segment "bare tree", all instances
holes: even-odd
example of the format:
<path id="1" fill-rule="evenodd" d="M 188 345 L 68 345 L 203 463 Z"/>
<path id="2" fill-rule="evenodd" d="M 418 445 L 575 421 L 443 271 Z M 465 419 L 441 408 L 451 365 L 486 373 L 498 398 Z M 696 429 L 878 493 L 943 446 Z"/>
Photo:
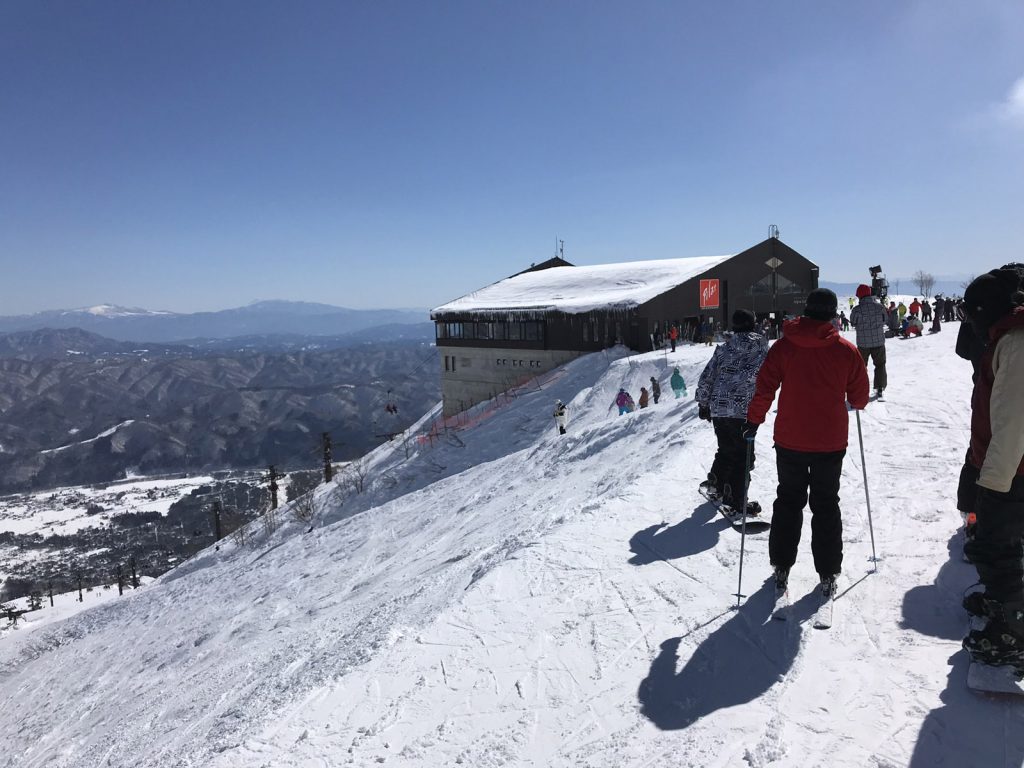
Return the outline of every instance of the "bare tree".
<path id="1" fill-rule="evenodd" d="M 933 275 L 922 270 L 918 270 L 912 278 L 914 283 L 918 288 L 919 292 L 922 297 L 930 295 L 935 283 L 935 279 Z"/>
<path id="2" fill-rule="evenodd" d="M 315 512 L 314 491 L 310 491 L 295 500 L 292 504 L 291 511 L 296 520 L 303 523 L 309 523 L 313 519 Z"/>
<path id="3" fill-rule="evenodd" d="M 344 473 L 346 483 L 351 487 L 354 493 L 358 494 L 364 492 L 367 475 L 367 468 L 362 458 L 351 462 L 345 466 Z"/>

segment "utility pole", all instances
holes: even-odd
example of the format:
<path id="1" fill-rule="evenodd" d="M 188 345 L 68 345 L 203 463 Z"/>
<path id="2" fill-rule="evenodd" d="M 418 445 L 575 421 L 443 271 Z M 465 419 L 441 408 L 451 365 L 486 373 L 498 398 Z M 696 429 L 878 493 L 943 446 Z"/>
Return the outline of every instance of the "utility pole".
<path id="1" fill-rule="evenodd" d="M 82 576 L 80 571 L 76 573 L 77 578 L 78 590 L 79 595 L 78 599 L 80 603 L 84 601 L 82 587 Z"/>
<path id="2" fill-rule="evenodd" d="M 48 592 L 51 608 L 54 607 L 54 603 L 52 587 L 52 582 L 48 582 L 47 587 L 48 585 Z"/>
<path id="3" fill-rule="evenodd" d="M 219 541 L 223 538 L 222 534 L 221 517 L 221 504 L 219 500 L 215 500 L 213 503 L 213 513 L 215 533 L 215 540 Z"/>
<path id="4" fill-rule="evenodd" d="M 137 574 L 137 568 L 136 559 L 133 553 L 130 557 L 130 565 L 132 580 L 132 586 L 137 589 L 139 586 L 139 582 Z"/>
<path id="5" fill-rule="evenodd" d="M 322 435 L 323 450 L 324 472 L 325 482 L 330 483 L 333 476 L 332 455 L 331 440 L 329 432 L 324 432 Z"/>
<path id="6" fill-rule="evenodd" d="M 279 487 L 277 481 L 278 476 L 274 465 L 269 465 L 268 469 L 269 487 L 271 495 L 271 508 L 275 510 L 278 506 L 278 489 Z"/>
<path id="7" fill-rule="evenodd" d="M 116 574 L 119 592 L 119 596 L 123 595 L 124 581 L 123 572 L 123 568 L 121 564 L 118 564 Z"/>

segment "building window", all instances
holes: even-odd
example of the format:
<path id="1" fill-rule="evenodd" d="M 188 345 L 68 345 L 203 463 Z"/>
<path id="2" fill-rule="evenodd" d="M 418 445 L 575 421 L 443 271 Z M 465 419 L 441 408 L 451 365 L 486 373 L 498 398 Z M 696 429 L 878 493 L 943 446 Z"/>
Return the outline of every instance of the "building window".
<path id="1" fill-rule="evenodd" d="M 492 338 L 496 340 L 506 340 L 509 336 L 509 332 L 508 323 L 502 322 L 496 322 L 491 324 L 492 328 Z"/>
<path id="2" fill-rule="evenodd" d="M 522 324 L 514 322 L 509 324 L 509 340 L 514 340 L 519 341 L 522 337 Z"/>
<path id="3" fill-rule="evenodd" d="M 524 325 L 524 338 L 528 341 L 536 341 L 540 340 L 542 335 L 540 322 L 526 322 Z"/>

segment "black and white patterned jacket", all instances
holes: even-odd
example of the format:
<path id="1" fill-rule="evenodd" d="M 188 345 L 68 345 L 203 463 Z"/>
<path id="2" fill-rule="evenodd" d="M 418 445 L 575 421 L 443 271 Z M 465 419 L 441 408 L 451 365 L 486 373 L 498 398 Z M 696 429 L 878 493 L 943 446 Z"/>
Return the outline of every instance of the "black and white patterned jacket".
<path id="1" fill-rule="evenodd" d="M 874 296 L 861 297 L 858 305 L 853 308 L 849 317 L 850 323 L 856 330 L 856 345 L 860 348 L 873 348 L 885 346 L 885 327 L 888 321 L 888 313 L 878 302 Z"/>
<path id="2" fill-rule="evenodd" d="M 734 418 L 745 419 L 749 403 L 754 393 L 757 375 L 768 351 L 767 338 L 756 332 L 734 333 L 727 341 L 717 347 L 711 359 L 700 376 L 696 392 L 696 399 L 699 404 L 709 406 L 713 418 Z"/>

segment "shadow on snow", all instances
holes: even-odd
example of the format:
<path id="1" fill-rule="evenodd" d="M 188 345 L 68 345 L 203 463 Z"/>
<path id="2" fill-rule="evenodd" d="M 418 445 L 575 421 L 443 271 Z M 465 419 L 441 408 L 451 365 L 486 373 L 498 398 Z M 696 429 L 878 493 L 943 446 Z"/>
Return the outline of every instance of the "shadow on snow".
<path id="1" fill-rule="evenodd" d="M 668 526 L 663 522 L 638 531 L 630 538 L 629 547 L 634 554 L 627 562 L 637 566 L 650 564 L 662 560 L 669 560 L 686 557 L 710 550 L 716 546 L 720 533 L 730 527 L 729 523 L 718 515 L 716 508 L 710 503 L 704 503 L 695 509 L 692 515 L 673 526 Z M 717 519 L 720 524 L 710 524 Z"/>
<path id="2" fill-rule="evenodd" d="M 799 650 L 803 622 L 810 619 L 820 602 L 813 594 L 806 595 L 791 606 L 789 621 L 772 621 L 774 581 L 769 579 L 720 628 L 709 635 L 695 650 L 682 669 L 676 672 L 681 638 L 672 638 L 662 643 L 660 653 L 652 663 L 649 673 L 639 686 L 638 695 L 642 714 L 661 730 L 681 730 L 718 710 L 749 702 L 763 695 L 787 674 Z"/>

